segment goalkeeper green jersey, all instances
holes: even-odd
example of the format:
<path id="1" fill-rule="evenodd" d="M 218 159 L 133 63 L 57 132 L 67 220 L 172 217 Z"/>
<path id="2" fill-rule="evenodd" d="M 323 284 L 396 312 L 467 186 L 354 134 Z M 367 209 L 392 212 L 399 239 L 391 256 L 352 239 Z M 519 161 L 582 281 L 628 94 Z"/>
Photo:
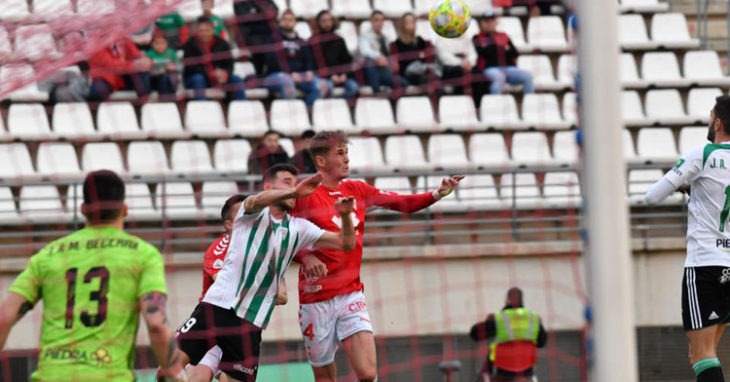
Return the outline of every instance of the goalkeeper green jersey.
<path id="1" fill-rule="evenodd" d="M 139 319 L 138 299 L 149 292 L 166 293 L 163 258 L 155 247 L 141 239 L 114 228 L 99 228 L 87 227 L 51 243 L 32 257 L 26 269 L 19 275 L 11 286 L 10 291 L 21 295 L 34 304 L 43 299 L 41 339 L 38 369 L 33 374 L 32 381 L 133 381 L 135 343 Z"/>

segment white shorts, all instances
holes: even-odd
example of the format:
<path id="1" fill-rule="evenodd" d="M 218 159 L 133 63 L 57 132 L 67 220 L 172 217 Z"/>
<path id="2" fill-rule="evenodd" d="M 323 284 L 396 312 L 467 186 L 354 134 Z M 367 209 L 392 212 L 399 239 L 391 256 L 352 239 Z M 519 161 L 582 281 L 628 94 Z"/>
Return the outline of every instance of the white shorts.
<path id="1" fill-rule="evenodd" d="M 218 369 L 221 359 L 223 354 L 221 349 L 216 345 L 210 349 L 199 362 L 198 365 L 204 365 L 208 367 L 212 370 L 214 376 L 217 377 L 220 373 Z"/>
<path id="2" fill-rule="evenodd" d="M 319 367 L 333 363 L 339 342 L 361 331 L 373 332 L 373 329 L 364 296 L 362 292 L 358 291 L 344 295 L 340 295 L 328 300 L 310 304 L 300 304 L 300 325 L 304 338 L 304 342 L 309 362 L 312 366 Z"/>

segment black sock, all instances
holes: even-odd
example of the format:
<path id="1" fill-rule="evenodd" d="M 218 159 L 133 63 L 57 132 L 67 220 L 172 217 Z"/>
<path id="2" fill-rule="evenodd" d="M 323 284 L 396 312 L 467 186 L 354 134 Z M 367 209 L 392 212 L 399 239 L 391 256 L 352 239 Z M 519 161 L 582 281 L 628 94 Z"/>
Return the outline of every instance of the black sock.
<path id="1" fill-rule="evenodd" d="M 721 366 L 716 366 L 718 367 L 713 367 L 705 370 L 698 375 L 697 376 L 697 382 L 724 382 L 724 377 Z"/>

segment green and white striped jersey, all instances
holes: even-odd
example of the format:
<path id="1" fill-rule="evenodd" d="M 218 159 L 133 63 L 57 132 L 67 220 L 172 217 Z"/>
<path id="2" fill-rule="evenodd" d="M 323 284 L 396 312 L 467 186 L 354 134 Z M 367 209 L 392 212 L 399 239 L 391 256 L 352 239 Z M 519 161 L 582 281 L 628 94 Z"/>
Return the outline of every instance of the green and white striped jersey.
<path id="1" fill-rule="evenodd" d="M 203 302 L 215 305 L 225 309 L 234 309 L 239 317 L 264 329 L 269 320 L 275 304 L 278 284 L 297 251 L 311 246 L 326 232 L 305 219 L 285 215 L 280 221 L 272 217 L 268 207 L 257 213 L 251 214 L 245 213 L 245 201 L 234 220 L 231 241 L 223 266 L 215 281 L 203 298 Z"/>

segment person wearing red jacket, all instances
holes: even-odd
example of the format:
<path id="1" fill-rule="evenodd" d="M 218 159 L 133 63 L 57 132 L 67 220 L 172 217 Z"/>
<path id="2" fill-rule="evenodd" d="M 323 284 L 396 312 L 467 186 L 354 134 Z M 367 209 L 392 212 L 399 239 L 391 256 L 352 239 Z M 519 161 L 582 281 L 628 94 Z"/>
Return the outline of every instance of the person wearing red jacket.
<path id="1" fill-rule="evenodd" d="M 149 71 L 153 68 L 154 64 L 152 60 L 142 54 L 130 38 L 126 38 L 111 44 L 92 55 L 88 61 L 92 83 L 88 97 L 89 101 L 105 101 L 113 91 L 126 90 L 135 90 L 139 97 L 146 96 L 150 91 L 150 78 Z"/>
<path id="2" fill-rule="evenodd" d="M 300 324 L 309 361 L 313 369 L 316 382 L 336 381 L 337 371 L 334 358 L 340 342 L 348 354 L 348 358 L 359 381 L 373 381 L 377 380 L 376 352 L 373 330 L 363 292 L 364 288 L 360 278 L 360 270 L 362 261 L 365 214 L 371 208 L 380 207 L 404 213 L 411 213 L 427 207 L 451 193 L 458 185 L 463 176 L 456 176 L 444 178 L 440 187 L 432 192 L 413 195 L 400 195 L 387 191 L 382 191 L 361 181 L 345 180 L 349 175 L 349 161 L 346 135 L 341 131 L 321 131 L 313 139 L 310 150 L 317 169 L 324 176 L 315 193 L 297 200 L 292 214 L 306 219 L 323 229 L 338 232 L 342 223 L 340 217 L 332 206 L 333 200 L 343 197 L 354 197 L 355 203 L 352 217 L 356 238 L 355 247 L 349 251 L 316 249 L 296 259 L 301 263 L 299 278 Z M 321 276 L 314 280 L 313 274 Z"/>

